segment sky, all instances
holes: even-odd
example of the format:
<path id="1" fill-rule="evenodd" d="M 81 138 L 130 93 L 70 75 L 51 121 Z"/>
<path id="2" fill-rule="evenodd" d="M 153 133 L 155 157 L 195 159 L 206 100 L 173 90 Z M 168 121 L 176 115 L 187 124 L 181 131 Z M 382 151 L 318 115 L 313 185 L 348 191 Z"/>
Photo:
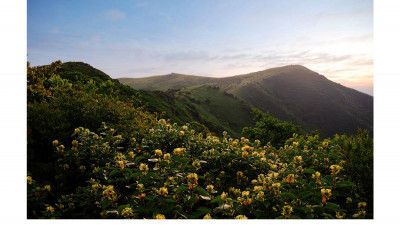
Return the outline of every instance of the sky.
<path id="1" fill-rule="evenodd" d="M 373 96 L 373 0 L 288 0 L 284 1 L 266 0 L 239 1 L 235 0 L 216 1 L 202 0 L 185 1 L 105 0 L 27 0 L 27 57 L 32 66 L 45 65 L 57 60 L 85 62 L 115 78 L 128 77 L 141 77 L 174 73 L 219 77 L 223 77 L 254 72 L 274 67 L 295 64 L 303 65 L 333 81 Z"/>

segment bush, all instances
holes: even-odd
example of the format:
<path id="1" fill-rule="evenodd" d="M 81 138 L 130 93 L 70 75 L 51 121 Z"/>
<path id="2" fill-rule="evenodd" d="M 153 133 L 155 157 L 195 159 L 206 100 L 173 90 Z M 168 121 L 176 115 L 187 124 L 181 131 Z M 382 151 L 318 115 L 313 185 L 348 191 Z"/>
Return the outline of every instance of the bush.
<path id="1" fill-rule="evenodd" d="M 36 204 L 28 204 L 29 211 L 42 212 L 38 218 L 160 218 L 259 218 L 369 218 L 365 207 L 373 202 L 364 203 L 364 199 L 355 187 L 358 183 L 343 174 L 348 168 L 343 149 L 331 142 L 316 142 L 318 149 L 305 147 L 296 142 L 279 149 L 268 146 L 262 146 L 259 141 L 251 142 L 244 138 L 235 140 L 227 137 L 205 136 L 197 133 L 188 125 L 182 127 L 174 124 L 169 124 L 164 120 L 160 120 L 157 124 L 145 132 L 141 140 L 117 134 L 115 130 L 103 124 L 98 134 L 82 127 L 76 129 L 73 135 L 74 139 L 70 147 L 54 140 L 54 148 L 58 155 L 58 176 L 57 185 L 53 189 L 57 200 Z M 54 211 L 45 209 L 49 206 L 53 207 Z"/>

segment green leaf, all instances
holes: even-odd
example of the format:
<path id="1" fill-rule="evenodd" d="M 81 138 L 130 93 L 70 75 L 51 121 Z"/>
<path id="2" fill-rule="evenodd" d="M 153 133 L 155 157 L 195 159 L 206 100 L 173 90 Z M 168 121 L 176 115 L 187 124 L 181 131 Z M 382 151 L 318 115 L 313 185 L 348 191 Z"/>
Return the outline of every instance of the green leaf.
<path id="1" fill-rule="evenodd" d="M 281 196 L 285 198 L 291 198 L 292 200 L 296 200 L 297 198 L 298 197 L 294 194 L 290 192 L 285 192 L 287 193 L 282 193 Z"/>
<path id="2" fill-rule="evenodd" d="M 176 192 L 180 192 L 184 191 L 189 190 L 189 189 L 187 186 L 183 185 L 181 186 L 178 188 L 177 188 Z"/>
<path id="3" fill-rule="evenodd" d="M 159 178 L 159 177 L 156 173 L 152 172 L 148 172 L 147 175 L 147 177 Z"/>
<path id="4" fill-rule="evenodd" d="M 221 196 L 218 196 L 214 198 L 211 202 L 212 203 L 222 202 Z"/>
<path id="5" fill-rule="evenodd" d="M 342 182 L 337 182 L 336 187 L 337 188 L 342 188 L 351 187 L 355 185 L 354 183 L 347 181 L 340 181 Z"/>
<path id="6" fill-rule="evenodd" d="M 141 156 L 137 157 L 134 159 L 135 164 L 136 163 L 137 163 L 143 159 L 145 159 L 145 157 Z"/>
<path id="7" fill-rule="evenodd" d="M 307 168 L 309 169 L 305 169 L 304 172 L 305 173 L 311 174 L 315 174 L 315 170 L 313 169 Z"/>
<path id="8" fill-rule="evenodd" d="M 102 203 L 102 210 L 104 210 L 108 208 L 113 202 L 108 200 L 104 200 Z"/>
<path id="9" fill-rule="evenodd" d="M 209 193 L 202 188 L 198 186 L 194 189 L 199 192 L 199 194 L 210 197 Z"/>
<path id="10" fill-rule="evenodd" d="M 114 170 L 112 171 L 111 171 L 109 175 L 110 177 L 120 172 L 118 170 Z"/>
<path id="11" fill-rule="evenodd" d="M 310 191 L 306 191 L 300 194 L 300 199 L 303 200 L 307 199 L 308 198 L 314 194 L 315 193 Z"/>
<path id="12" fill-rule="evenodd" d="M 128 168 L 125 167 L 122 171 L 125 172 L 132 173 L 132 169 Z"/>
<path id="13" fill-rule="evenodd" d="M 212 211 L 210 208 L 206 207 L 200 207 L 196 210 L 206 213 L 205 214 L 213 212 Z"/>
<path id="14" fill-rule="evenodd" d="M 196 199 L 194 198 L 192 198 L 190 199 L 184 203 L 190 206 L 193 206 L 196 201 Z"/>
<path id="15" fill-rule="evenodd" d="M 124 209 L 128 207 L 130 205 L 122 205 L 120 206 L 116 209 L 120 212 Z"/>
<path id="16" fill-rule="evenodd" d="M 265 219 L 266 217 L 266 213 L 264 211 L 260 210 L 256 210 L 255 212 L 254 210 L 254 215 L 255 215 L 257 219 Z"/>
<path id="17" fill-rule="evenodd" d="M 335 210 L 340 209 L 340 206 L 336 204 L 328 202 L 327 204 L 326 202 L 325 209 L 330 210 Z"/>
<path id="18" fill-rule="evenodd" d="M 333 177 L 329 175 L 324 177 L 321 179 L 329 185 L 332 185 L 333 181 Z"/>
<path id="19" fill-rule="evenodd" d="M 141 173 L 143 172 L 134 172 L 136 173 L 132 173 L 129 177 L 129 179 L 137 177 L 143 174 Z"/>

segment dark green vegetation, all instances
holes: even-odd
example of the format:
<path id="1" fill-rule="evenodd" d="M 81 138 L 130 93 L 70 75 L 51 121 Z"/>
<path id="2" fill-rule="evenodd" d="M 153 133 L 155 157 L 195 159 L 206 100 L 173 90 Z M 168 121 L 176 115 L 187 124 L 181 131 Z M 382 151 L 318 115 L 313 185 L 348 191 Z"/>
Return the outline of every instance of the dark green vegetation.
<path id="1" fill-rule="evenodd" d="M 283 146 L 286 140 L 292 137 L 294 133 L 302 133 L 300 126 L 296 126 L 292 123 L 286 121 L 282 121 L 272 116 L 267 113 L 263 113 L 257 109 L 253 110 L 254 115 L 254 119 L 256 122 L 255 127 L 245 127 L 243 130 L 243 135 L 252 139 L 256 139 L 260 141 L 262 145 L 270 144 L 273 146 Z"/>
<path id="2" fill-rule="evenodd" d="M 171 88 L 179 88 L 205 84 L 220 87 L 220 89 L 237 97 L 243 100 L 252 106 L 265 112 L 269 112 L 273 116 L 285 121 L 290 121 L 308 131 L 318 130 L 323 137 L 331 136 L 337 133 L 346 133 L 351 134 L 356 132 L 357 128 L 367 129 L 372 133 L 373 121 L 373 97 L 330 81 L 323 76 L 308 69 L 302 66 L 295 65 L 275 68 L 253 73 L 223 78 L 215 78 L 192 76 L 177 74 L 173 74 L 162 76 L 156 76 L 144 78 L 120 78 L 120 82 L 128 85 L 136 89 L 161 90 L 167 90 Z"/>
<path id="3" fill-rule="evenodd" d="M 66 70 L 62 62 L 55 62 L 48 66 L 27 68 L 28 122 L 27 218 L 225 218 L 373 218 L 373 141 L 365 130 L 353 136 L 341 135 L 321 141 L 318 134 L 289 134 L 300 130 L 294 125 L 256 111 L 254 128 L 244 120 L 238 120 L 237 125 L 223 121 L 235 121 L 235 115 L 247 118 L 250 109 L 248 105 L 216 87 L 204 85 L 166 91 L 138 91 L 108 79 L 103 80 L 92 75 L 99 72 L 86 64 L 78 64 L 88 70 L 77 69 L 73 71 Z M 209 133 L 207 127 L 197 122 L 202 120 L 234 130 L 247 125 L 245 132 L 261 140 L 236 139 L 229 133 L 218 133 L 219 137 Z M 191 118 L 199 118 L 185 124 Z M 166 111 L 162 116 L 159 111 Z"/>

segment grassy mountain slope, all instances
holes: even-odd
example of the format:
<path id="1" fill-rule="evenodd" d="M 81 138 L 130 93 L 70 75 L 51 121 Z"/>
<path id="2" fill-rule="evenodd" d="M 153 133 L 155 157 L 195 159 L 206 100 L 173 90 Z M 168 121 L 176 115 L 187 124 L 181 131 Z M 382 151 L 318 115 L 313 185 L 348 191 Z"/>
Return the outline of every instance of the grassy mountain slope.
<path id="1" fill-rule="evenodd" d="M 134 88 L 143 88 L 154 89 L 161 88 L 165 90 L 174 87 L 176 81 L 180 87 L 187 85 L 187 87 L 195 85 L 214 85 L 219 87 L 223 90 L 234 95 L 250 104 L 253 107 L 259 108 L 263 111 L 268 111 L 274 116 L 282 120 L 290 121 L 301 126 L 306 130 L 310 131 L 316 129 L 320 131 L 322 136 L 328 136 L 338 133 L 354 133 L 359 128 L 368 129 L 372 131 L 373 121 L 373 97 L 333 82 L 323 76 L 304 67 L 297 65 L 274 68 L 252 73 L 223 78 L 215 78 L 181 75 L 177 74 L 173 75 L 157 76 L 145 78 L 127 79 L 120 79 L 121 82 L 129 85 Z M 146 82 L 146 86 L 140 85 Z"/>
<path id="2" fill-rule="evenodd" d="M 165 91 L 169 89 L 174 89 L 197 85 L 200 84 L 206 84 L 212 81 L 214 78 L 187 75 L 172 73 L 167 75 L 154 76 L 146 78 L 122 78 L 118 79 L 122 84 L 128 85 L 137 89 L 156 90 L 160 90 Z"/>
<path id="3" fill-rule="evenodd" d="M 179 80 L 186 84 L 186 80 L 192 76 L 183 75 L 173 74 L 171 84 L 177 81 L 177 84 L 164 91 L 154 90 L 135 90 L 123 84 L 118 83 L 114 83 L 113 87 L 119 94 L 119 99 L 131 98 L 137 102 L 137 106 L 142 106 L 148 111 L 153 113 L 164 114 L 164 116 L 181 125 L 195 121 L 205 125 L 213 132 L 219 135 L 224 131 L 235 137 L 240 137 L 242 129 L 253 124 L 250 105 L 239 99 L 217 88 L 203 85 L 189 88 L 180 89 Z M 96 69 L 85 63 L 77 62 L 64 62 L 60 73 L 64 79 L 71 79 L 75 81 L 79 81 L 88 82 L 89 79 L 100 80 L 112 80 L 109 76 L 101 71 Z M 155 85 L 161 87 L 163 82 L 161 82 Z M 190 80 L 189 84 L 199 82 Z"/>

